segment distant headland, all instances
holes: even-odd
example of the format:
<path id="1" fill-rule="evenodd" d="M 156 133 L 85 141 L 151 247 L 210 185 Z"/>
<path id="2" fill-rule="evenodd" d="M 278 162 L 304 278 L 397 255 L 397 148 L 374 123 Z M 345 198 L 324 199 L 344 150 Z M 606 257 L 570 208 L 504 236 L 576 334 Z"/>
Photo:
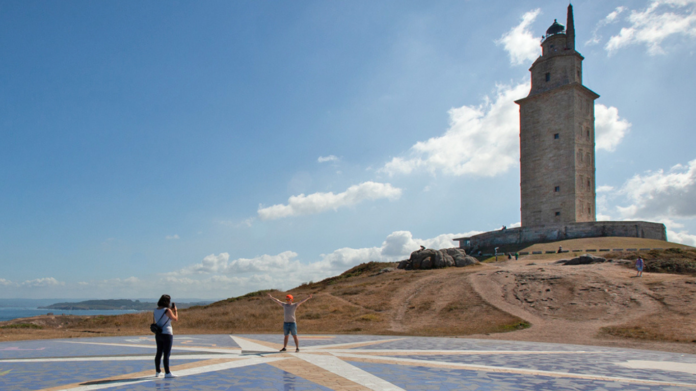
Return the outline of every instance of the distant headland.
<path id="1" fill-rule="evenodd" d="M 157 308 L 157 304 L 153 302 L 142 302 L 139 300 L 117 299 L 110 300 L 89 300 L 78 302 L 70 302 L 56 303 L 48 306 L 38 307 L 41 309 L 66 310 L 152 310 Z M 200 301 L 202 302 L 181 303 L 177 303 L 177 307 L 181 309 L 210 304 L 212 301 Z"/>

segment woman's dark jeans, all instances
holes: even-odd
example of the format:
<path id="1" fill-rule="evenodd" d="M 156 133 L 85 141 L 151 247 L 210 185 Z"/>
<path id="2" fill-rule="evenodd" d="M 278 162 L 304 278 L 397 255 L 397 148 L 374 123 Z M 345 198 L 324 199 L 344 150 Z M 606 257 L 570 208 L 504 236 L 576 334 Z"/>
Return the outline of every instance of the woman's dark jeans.
<path id="1" fill-rule="evenodd" d="M 162 358 L 163 353 L 164 355 L 163 361 L 165 373 L 170 373 L 169 364 L 169 360 L 173 343 L 173 335 L 165 334 L 156 334 L 155 336 L 157 348 L 155 359 L 156 371 L 160 373 L 160 361 Z"/>

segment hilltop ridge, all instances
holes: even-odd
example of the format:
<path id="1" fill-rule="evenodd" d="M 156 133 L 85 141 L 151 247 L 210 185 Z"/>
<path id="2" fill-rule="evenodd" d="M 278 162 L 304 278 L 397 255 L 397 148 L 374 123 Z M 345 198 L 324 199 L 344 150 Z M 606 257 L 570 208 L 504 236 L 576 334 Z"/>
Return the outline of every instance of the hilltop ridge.
<path id="1" fill-rule="evenodd" d="M 183 310 L 175 327 L 178 334 L 219 333 L 279 333 L 282 325 L 282 310 L 265 296 L 270 292 L 279 298 L 291 292 L 299 301 L 311 293 L 315 297 L 297 310 L 299 334 L 326 333 L 346 333 L 469 337 L 632 347 L 696 353 L 696 305 L 691 299 L 696 291 L 695 268 L 680 269 L 679 273 L 651 273 L 649 265 L 661 265 L 659 271 L 669 271 L 674 264 L 696 265 L 696 249 L 681 245 L 677 250 L 596 254 L 614 258 L 612 262 L 587 265 L 565 266 L 556 262 L 565 254 L 534 255 L 495 263 L 485 262 L 468 267 L 410 271 L 394 269 L 395 264 L 373 262 L 359 265 L 337 276 L 314 283 L 304 284 L 288 291 L 261 291 Z M 101 317 L 42 317 L 11 321 L 15 324 L 30 323 L 45 329 L 8 332 L 4 329 L 2 339 L 42 337 L 148 334 L 147 326 L 151 321 L 149 313 Z M 648 272 L 641 278 L 634 278 L 631 259 L 638 255 L 647 258 Z"/>

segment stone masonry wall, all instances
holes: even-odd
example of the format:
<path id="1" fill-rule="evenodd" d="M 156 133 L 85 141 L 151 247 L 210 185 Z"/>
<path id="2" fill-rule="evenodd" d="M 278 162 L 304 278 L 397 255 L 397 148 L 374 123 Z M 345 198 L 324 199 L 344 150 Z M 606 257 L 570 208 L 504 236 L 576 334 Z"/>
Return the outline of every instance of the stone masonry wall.
<path id="1" fill-rule="evenodd" d="M 633 237 L 654 239 L 667 241 L 667 237 L 664 224 L 641 221 L 601 221 L 599 222 L 588 222 L 550 225 L 535 227 L 522 227 L 488 232 L 470 237 L 453 239 L 459 241 L 459 247 L 465 249 L 467 253 L 480 250 L 485 252 L 496 247 L 504 248 L 517 247 L 521 248 L 528 244 L 553 242 L 562 240 L 598 237 Z"/>
<path id="2" fill-rule="evenodd" d="M 595 155 L 594 102 L 599 96 L 582 85 L 582 55 L 565 47 L 567 41 L 564 33 L 548 37 L 543 43 L 543 53 L 530 68 L 532 85 L 529 95 L 515 102 L 520 105 L 520 160 L 521 216 L 522 227 L 531 227 L 552 224 L 563 224 L 595 221 Z"/>

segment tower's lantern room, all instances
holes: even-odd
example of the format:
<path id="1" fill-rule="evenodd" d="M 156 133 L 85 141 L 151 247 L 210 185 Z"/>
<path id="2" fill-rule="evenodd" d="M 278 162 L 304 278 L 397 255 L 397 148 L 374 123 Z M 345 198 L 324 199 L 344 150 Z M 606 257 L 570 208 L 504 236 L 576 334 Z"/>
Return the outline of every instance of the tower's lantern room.
<path id="1" fill-rule="evenodd" d="M 565 33 L 565 27 L 554 19 L 554 22 L 547 30 L 542 42 L 542 56 L 546 56 L 565 52 L 565 51 L 569 50 L 567 43 L 567 37 Z"/>

